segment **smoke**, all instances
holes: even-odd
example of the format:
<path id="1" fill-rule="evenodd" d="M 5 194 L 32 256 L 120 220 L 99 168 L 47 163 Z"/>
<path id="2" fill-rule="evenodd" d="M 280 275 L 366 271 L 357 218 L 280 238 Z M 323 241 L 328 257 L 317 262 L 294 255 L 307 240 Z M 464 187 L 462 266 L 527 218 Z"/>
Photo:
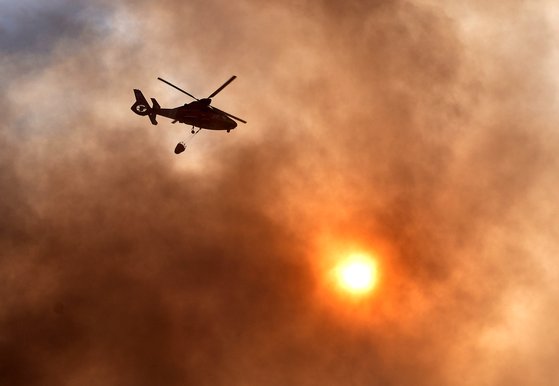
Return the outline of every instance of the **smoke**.
<path id="1" fill-rule="evenodd" d="M 255 2 L 189 1 L 99 3 L 69 7 L 60 1 L 48 9 L 49 18 L 30 4 L 0 21 L 0 37 L 3 115 L 0 136 L 0 249 L 0 385 L 105 385 L 271 385 L 403 385 L 554 384 L 557 357 L 556 313 L 559 271 L 555 262 L 558 213 L 553 194 L 557 186 L 556 76 L 552 71 L 558 52 L 552 21 L 558 10 L 552 3 L 494 2 L 439 5 L 427 1 L 321 2 L 288 1 L 266 5 Z M 135 87 L 165 106 L 179 106 L 185 97 L 155 80 L 160 75 L 197 96 L 206 97 L 233 73 L 239 78 L 215 98 L 213 104 L 250 122 L 229 133 L 201 132 L 179 158 L 171 151 L 190 130 L 163 120 L 156 127 L 130 112 Z M 375 294 L 357 302 L 339 296 L 325 277 L 337 255 L 356 249 L 377 254 L 382 277 Z M 19 23 L 39 17 L 42 23 Z"/>

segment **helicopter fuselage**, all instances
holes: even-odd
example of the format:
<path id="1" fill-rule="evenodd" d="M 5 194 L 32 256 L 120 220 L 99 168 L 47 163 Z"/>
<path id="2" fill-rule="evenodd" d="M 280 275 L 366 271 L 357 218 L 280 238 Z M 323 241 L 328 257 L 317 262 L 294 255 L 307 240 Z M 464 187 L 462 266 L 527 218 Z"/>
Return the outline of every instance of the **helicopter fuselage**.
<path id="1" fill-rule="evenodd" d="M 161 108 L 154 112 L 158 115 L 164 116 L 178 122 L 197 127 L 210 130 L 225 130 L 229 131 L 234 129 L 238 125 L 235 121 L 224 114 L 211 108 L 204 100 L 200 100 L 189 103 L 182 106 L 170 109 Z"/>

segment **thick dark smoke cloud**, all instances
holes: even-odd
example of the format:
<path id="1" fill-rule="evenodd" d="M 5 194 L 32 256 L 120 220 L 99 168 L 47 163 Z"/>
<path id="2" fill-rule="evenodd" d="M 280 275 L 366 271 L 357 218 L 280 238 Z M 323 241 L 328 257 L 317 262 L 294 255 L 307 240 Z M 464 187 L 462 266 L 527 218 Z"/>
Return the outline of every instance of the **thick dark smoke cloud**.
<path id="1" fill-rule="evenodd" d="M 5 2 L 11 18 L 0 17 L 1 82 L 4 111 L 0 127 L 0 385 L 8 385 L 390 385 L 554 385 L 559 337 L 556 332 L 559 269 L 556 262 L 558 223 L 554 193 L 557 187 L 557 75 L 552 71 L 559 58 L 554 17 L 559 13 L 554 3 L 488 2 L 433 4 L 427 1 L 289 1 L 278 3 L 167 0 L 158 2 L 56 2 L 50 7 Z M 130 112 L 135 87 L 165 106 L 185 103 L 183 96 L 154 80 L 159 75 L 202 97 L 208 94 L 233 73 L 240 77 L 214 100 L 215 105 L 250 121 L 230 134 L 203 132 L 179 158 L 171 151 L 189 130 L 162 120 L 157 127 Z M 334 259 L 354 249 L 377 253 L 381 270 L 380 284 L 372 297 L 359 301 L 342 297 L 327 278 Z"/>

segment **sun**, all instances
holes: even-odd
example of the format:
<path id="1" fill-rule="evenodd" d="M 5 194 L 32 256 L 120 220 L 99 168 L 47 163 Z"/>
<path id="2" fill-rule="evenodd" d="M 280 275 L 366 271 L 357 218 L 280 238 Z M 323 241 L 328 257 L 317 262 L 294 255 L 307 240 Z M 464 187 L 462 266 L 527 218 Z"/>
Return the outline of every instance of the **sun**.
<path id="1" fill-rule="evenodd" d="M 361 295 L 371 292 L 374 288 L 378 280 L 378 273 L 376 261 L 367 255 L 361 254 L 353 254 L 344 259 L 336 266 L 334 271 L 338 284 L 343 290 L 356 295 Z"/>

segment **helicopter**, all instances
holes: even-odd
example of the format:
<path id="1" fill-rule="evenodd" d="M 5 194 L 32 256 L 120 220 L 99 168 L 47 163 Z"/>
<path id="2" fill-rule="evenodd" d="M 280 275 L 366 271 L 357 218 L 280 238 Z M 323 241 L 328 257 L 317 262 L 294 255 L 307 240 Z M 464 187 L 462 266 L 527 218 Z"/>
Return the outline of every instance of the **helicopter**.
<path id="1" fill-rule="evenodd" d="M 160 115 L 172 119 L 172 123 L 180 122 L 192 126 L 191 134 L 196 135 L 201 129 L 214 130 L 224 130 L 229 132 L 237 126 L 237 121 L 247 124 L 246 121 L 211 105 L 212 99 L 237 77 L 233 76 L 223 84 L 206 98 L 200 99 L 171 83 L 159 77 L 157 79 L 185 94 L 194 99 L 194 101 L 175 108 L 162 108 L 155 98 L 151 98 L 152 104 L 151 108 L 142 92 L 138 89 L 133 89 L 136 100 L 131 107 L 132 111 L 141 116 L 148 116 L 153 125 L 157 125 L 156 115 Z M 186 142 L 179 142 L 174 150 L 175 154 L 181 154 L 186 148 Z"/>

